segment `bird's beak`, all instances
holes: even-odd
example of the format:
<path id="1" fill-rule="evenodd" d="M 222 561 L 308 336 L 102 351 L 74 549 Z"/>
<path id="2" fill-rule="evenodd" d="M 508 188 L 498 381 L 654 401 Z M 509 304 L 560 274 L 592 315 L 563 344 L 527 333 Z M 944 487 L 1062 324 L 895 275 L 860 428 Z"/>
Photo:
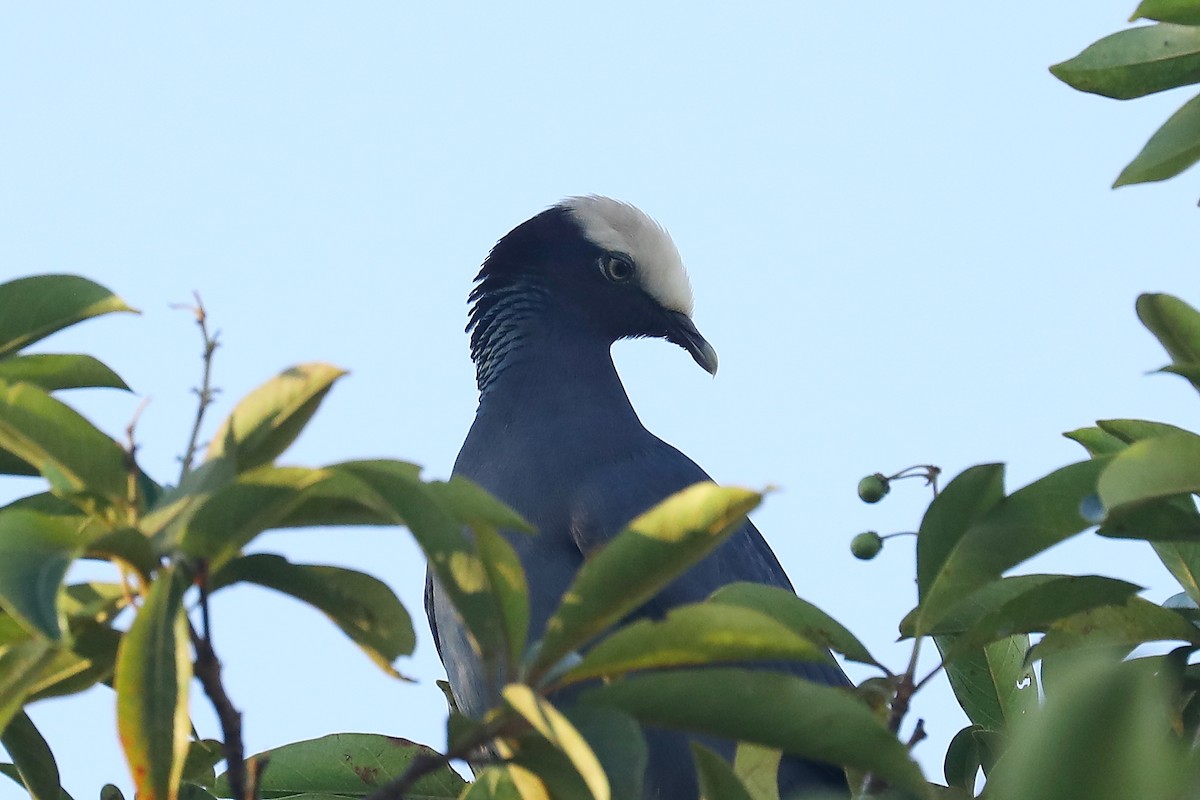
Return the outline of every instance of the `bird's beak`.
<path id="1" fill-rule="evenodd" d="M 709 373 L 715 376 L 718 368 L 718 354 L 699 332 L 690 317 L 680 312 L 667 311 L 667 339 L 686 349 L 696 362 Z"/>

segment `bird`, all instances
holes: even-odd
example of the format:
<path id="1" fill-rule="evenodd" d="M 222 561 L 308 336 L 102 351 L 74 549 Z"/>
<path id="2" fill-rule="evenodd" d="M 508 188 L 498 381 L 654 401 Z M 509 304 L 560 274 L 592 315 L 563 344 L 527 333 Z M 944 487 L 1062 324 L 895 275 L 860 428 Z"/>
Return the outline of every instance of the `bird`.
<path id="1" fill-rule="evenodd" d="M 584 560 L 640 514 L 687 486 L 712 479 L 693 460 L 646 429 L 635 411 L 615 367 L 610 349 L 618 339 L 662 338 L 684 349 L 701 368 L 716 376 L 718 355 L 694 324 L 691 283 L 677 248 L 666 229 L 633 205 L 599 195 L 569 197 L 518 225 L 493 246 L 477 275 L 469 297 L 468 333 L 479 398 L 475 417 L 451 473 L 471 480 L 521 514 L 538 530 L 538 536 L 508 536 L 529 579 L 530 633 L 541 632 Z M 677 605 L 702 601 L 724 584 L 748 580 L 795 591 L 775 554 L 749 519 L 729 539 L 627 619 L 660 618 Z M 496 704 L 498 687 L 491 685 L 446 594 L 431 573 L 427 573 L 425 610 L 459 710 L 477 718 Z M 699 793 L 687 737 L 677 732 L 646 728 L 649 757 L 644 782 L 644 800 L 689 800 Z M 781 763 L 779 783 L 783 798 L 807 791 L 847 792 L 842 769 L 787 756 Z M 829 685 L 846 687 L 848 680 L 834 663 L 793 663 L 785 667 L 794 674 Z"/>

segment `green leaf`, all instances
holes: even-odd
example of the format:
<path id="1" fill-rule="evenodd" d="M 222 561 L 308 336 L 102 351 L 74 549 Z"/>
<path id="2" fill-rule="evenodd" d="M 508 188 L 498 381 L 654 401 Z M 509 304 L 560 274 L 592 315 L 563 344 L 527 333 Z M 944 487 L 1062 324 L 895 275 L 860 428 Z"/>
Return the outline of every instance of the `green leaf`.
<path id="1" fill-rule="evenodd" d="M 1127 444 L 1146 439 L 1176 434 L 1189 434 L 1187 430 L 1170 424 L 1144 420 L 1130 419 L 1098 420 L 1098 426 L 1107 433 Z"/>
<path id="2" fill-rule="evenodd" d="M 733 765 L 734 773 L 754 800 L 780 800 L 778 785 L 778 773 L 782 754 L 778 749 L 768 748 L 752 743 L 742 742 L 737 745 Z"/>
<path id="3" fill-rule="evenodd" d="M 121 643 L 118 655 L 114 685 L 117 695 L 118 731 L 140 800 L 173 800 L 178 792 L 189 740 L 188 690 L 193 671 L 188 649 L 188 630 L 182 604 L 185 583 L 173 570 L 165 569 L 155 579 L 142 606 Z"/>
<path id="4" fill-rule="evenodd" d="M 1078 669 L 1061 691 L 1050 694 L 1044 707 L 1018 722 L 1009 747 L 989 777 L 988 797 L 1030 800 L 1124 800 L 1128 798 L 1174 798 L 1190 796 L 1184 789 L 1188 777 L 1182 745 L 1172 732 L 1163 681 L 1142 669 L 1098 663 Z"/>
<path id="5" fill-rule="evenodd" d="M 54 650 L 51 643 L 43 639 L 30 639 L 0 647 L 0 731 L 21 711 L 27 695 L 37 680 L 39 672 L 54 658 Z"/>
<path id="6" fill-rule="evenodd" d="M 1083 646 L 1124 646 L 1130 648 L 1152 641 L 1183 641 L 1200 646 L 1200 631 L 1181 614 L 1138 597 L 1131 597 L 1124 605 L 1099 607 L 1056 621 L 1028 656 L 1029 661 Z"/>
<path id="7" fill-rule="evenodd" d="M 1130 99 L 1200 81 L 1200 32 L 1190 27 L 1167 24 L 1158 24 L 1124 30 L 1101 39 L 1088 47 L 1075 57 L 1049 68 L 1056 77 L 1078 90 L 1118 99 Z"/>
<path id="8" fill-rule="evenodd" d="M 706 800 L 755 800 L 729 765 L 718 754 L 698 743 L 692 742 L 692 749 L 697 771 L 701 796 Z"/>
<path id="9" fill-rule="evenodd" d="M 59 330 L 89 318 L 112 312 L 136 312 L 107 289 L 85 278 L 69 275 L 42 275 L 17 279 L 0 285 L 0 358 L 11 354 Z"/>
<path id="10" fill-rule="evenodd" d="M 928 508 L 921 523 L 917 545 L 917 579 L 919 596 L 923 599 L 942 572 L 973 523 L 980 519 L 1004 497 L 1004 467 L 998 463 L 973 466 L 957 476 L 937 495 Z"/>
<path id="11" fill-rule="evenodd" d="M 233 559 L 211 577 L 210 592 L 239 581 L 254 583 L 293 596 L 324 613 L 390 675 L 401 677 L 391 664 L 400 656 L 411 654 L 415 646 L 415 637 L 410 616 L 392 590 L 378 579 L 364 573 L 339 567 L 295 564 L 278 555 L 254 554 Z"/>
<path id="12" fill-rule="evenodd" d="M 223 745 L 220 741 L 213 739 L 193 740 L 189 744 L 182 775 L 182 781 L 198 784 L 205 787 L 211 787 L 215 785 L 215 766 L 224 759 Z"/>
<path id="13" fill-rule="evenodd" d="M 28 476 L 35 476 L 39 474 L 38 470 L 27 462 L 7 450 L 0 448 L 0 474 Z"/>
<path id="14" fill-rule="evenodd" d="M 1200 312 L 1182 300 L 1170 295 L 1149 293 L 1140 295 L 1136 303 L 1136 312 L 1141 322 L 1159 341 L 1172 359 L 1178 363 L 1200 363 Z"/>
<path id="15" fill-rule="evenodd" d="M 611 795 L 608 779 L 603 768 L 588 744 L 566 717 L 548 701 L 534 693 L 529 687 L 521 684 L 510 684 L 502 690 L 502 696 L 509 706 L 529 723 L 543 738 L 566 756 L 585 783 L 593 800 L 609 800 Z"/>
<path id="16" fill-rule="evenodd" d="M 158 553 L 167 554 L 177 548 L 186 527 L 201 505 L 217 492 L 230 486 L 237 478 L 236 466 L 230 457 L 220 457 L 205 462 L 185 475 L 178 486 L 164 492 L 141 519 L 139 527 L 143 534 L 152 540 Z"/>
<path id="17" fill-rule="evenodd" d="M 1025 657 L 1030 645 L 1027 635 L 1017 635 L 970 650 L 958 647 L 954 636 L 936 636 L 935 641 L 941 652 L 955 654 L 945 665 L 946 673 L 957 700 L 971 721 L 989 730 L 1004 730 L 1007 723 L 1026 714 L 1037 705 L 1038 697 L 1036 678 L 1032 669 L 1025 664 Z"/>
<path id="18" fill-rule="evenodd" d="M 1090 456 L 1098 457 L 1112 454 L 1119 451 L 1125 447 L 1125 442 L 1098 427 L 1086 427 L 1064 433 L 1063 436 L 1077 442 L 1085 448 Z"/>
<path id="19" fill-rule="evenodd" d="M 1200 603 L 1200 543 L 1178 542 L 1151 542 L 1151 545 L 1159 556 L 1163 563 L 1192 599 Z"/>
<path id="20" fill-rule="evenodd" d="M 321 793 L 351 797 L 363 797 L 402 775 L 416 757 L 438 757 L 437 752 L 428 747 L 403 739 L 373 734 L 333 734 L 322 737 L 283 745 L 254 756 L 257 760 L 269 759 L 269 767 L 263 774 L 261 784 L 262 797 L 267 800 L 308 793 Z M 452 768 L 445 764 L 418 780 L 408 795 L 413 800 L 453 799 L 458 797 L 466 783 Z M 223 775 L 218 777 L 214 793 L 220 797 L 230 797 L 227 777 Z"/>
<path id="21" fill-rule="evenodd" d="M 313 415 L 335 381 L 347 373 L 338 367 L 323 363 L 309 363 L 295 366 L 281 373 L 257 388 L 241 400 L 213 437 L 205 459 L 211 459 L 226 453 L 230 438 L 235 446 L 235 461 L 240 471 L 249 470 L 272 462 L 290 446 Z"/>
<path id="22" fill-rule="evenodd" d="M 479 553 L 459 522 L 455 520 L 419 479 L 413 466 L 402 462 L 364 461 L 339 464 L 336 469 L 347 471 L 371 487 L 408 527 L 425 554 L 441 589 L 445 591 L 464 623 L 469 640 L 486 665 L 512 664 L 520 652 L 511 649 L 506 637 L 509 627 L 505 620 L 504 602 L 492 585 Z"/>
<path id="23" fill-rule="evenodd" d="M 952 739 L 948 746 L 944 761 L 944 773 L 947 784 L 951 787 L 961 788 L 973 794 L 979 771 L 987 757 L 981 736 L 987 730 L 978 725 L 972 724 L 960 730 Z"/>
<path id="24" fill-rule="evenodd" d="M 509 666 L 515 669 L 517 656 L 525 651 L 529 625 L 529 607 L 528 588 L 525 574 L 517 553 L 502 535 L 486 524 L 478 523 L 472 526 L 476 548 L 490 588 L 499 609 L 505 643 L 505 648 L 511 659 Z"/>
<path id="25" fill-rule="evenodd" d="M 933 626 L 931 634 L 956 634 L 956 647 L 971 649 L 1021 633 L 1044 632 L 1058 620 L 1096 607 L 1123 604 L 1141 589 L 1135 584 L 1099 576 L 1045 575 L 1025 575 L 999 579 L 969 596 Z M 911 636 L 912 631 L 907 618 L 901 625 L 901 631 Z"/>
<path id="26" fill-rule="evenodd" d="M 476 776 L 476 780 L 466 788 L 460 796 L 458 800 L 521 800 L 525 797 L 514 782 L 508 767 L 493 766 L 485 769 Z M 539 800 L 548 799 L 543 791 Z"/>
<path id="27" fill-rule="evenodd" d="M 1133 184 L 1166 180 L 1184 171 L 1200 159 L 1200 94 L 1187 102 L 1178 110 L 1154 133 L 1140 152 L 1123 170 L 1113 184 L 1113 188 Z"/>
<path id="28" fill-rule="evenodd" d="M 125 453 L 119 445 L 76 412 L 41 389 L 30 384 L 11 385 L 0 382 L 0 446 L 38 469 L 59 495 L 86 492 L 119 501 L 125 498 L 128 490 L 128 473 Z"/>
<path id="29" fill-rule="evenodd" d="M 37 354 L 13 356 L 0 360 L 0 380 L 11 383 L 24 382 L 36 385 L 48 392 L 72 388 L 113 388 L 129 391 L 129 388 L 119 376 L 103 363 L 91 356 L 75 354 Z"/>
<path id="30" fill-rule="evenodd" d="M 276 526 L 301 503 L 307 491 L 329 476 L 324 470 L 299 467 L 278 467 L 268 466 L 241 473 L 233 483 L 215 491 L 207 498 L 200 501 L 187 522 L 178 544 L 186 553 L 218 564 L 234 555 L 261 533 Z"/>
<path id="31" fill-rule="evenodd" d="M 277 527 L 283 528 L 357 525 L 376 526 L 393 526 L 403 522 L 385 500 L 369 485 L 337 464 L 323 467 L 327 477 L 307 490 L 300 503 L 278 522 Z M 419 477 L 420 468 L 410 464 L 414 481 Z"/>
<path id="32" fill-rule="evenodd" d="M 850 660 L 879 667 L 879 664 L 856 637 L 847 629 L 822 610 L 785 589 L 751 582 L 736 582 L 722 587 L 709 598 L 709 602 L 734 605 L 752 609 L 768 615 L 803 638 L 841 654 Z"/>
<path id="33" fill-rule="evenodd" d="M 32 721 L 24 712 L 19 712 L 0 732 L 0 742 L 9 753 L 24 785 L 33 800 L 59 800 L 65 795 L 60 785 L 59 770 L 49 746 Z"/>
<path id="34" fill-rule="evenodd" d="M 426 484 L 427 489 L 458 520 L 473 527 L 490 527 L 510 532 L 536 533 L 534 527 L 516 512 L 470 481 L 460 476 L 453 476 L 449 482 L 433 481 Z"/>
<path id="35" fill-rule="evenodd" d="M 919 588 L 923 589 L 914 629 L 918 635 L 924 634 L 965 597 L 986 584 L 997 579 L 1008 569 L 1085 529 L 1091 524 L 1080 515 L 1080 504 L 1084 498 L 1094 493 L 1098 475 L 1109 462 L 1105 459 L 1094 459 L 1062 468 L 1034 482 L 988 507 L 986 503 L 999 493 L 999 472 L 988 469 L 994 476 L 981 501 L 961 510 L 976 520 L 950 546 L 948 554 L 936 569 L 929 563 L 922 572 L 922 539 L 918 539 L 918 564 Z M 954 485 L 953 481 L 931 505 L 922 524 L 920 537 L 926 537 L 931 517 L 937 512 L 940 527 L 943 514 L 953 512 L 955 506 L 939 504 Z M 943 527 L 954 532 L 955 522 L 946 519 Z"/>
<path id="36" fill-rule="evenodd" d="M 26 510 L 10 508 L 0 512 L 0 604 L 33 632 L 56 641 L 63 635 L 57 603 L 58 594 L 68 567 L 83 551 L 85 542 L 75 518 L 54 516 Z"/>
<path id="37" fill-rule="evenodd" d="M 1142 0 L 1132 16 L 1130 21 L 1142 18 L 1184 25 L 1200 25 L 1200 0 Z"/>
<path id="38" fill-rule="evenodd" d="M 671 667 L 707 665 L 745 661 L 767 661 L 776 660 L 829 662 L 829 656 L 823 649 L 767 615 L 751 608 L 715 603 L 702 603 L 675 607 L 661 620 L 643 619 L 621 627 L 588 650 L 581 661 L 558 680 L 557 685 L 576 683 L 599 677 L 617 677 L 631 671 Z"/>
<path id="39" fill-rule="evenodd" d="M 1190 433 L 1159 437 L 1136 442 L 1114 457 L 1099 477 L 1098 494 L 1103 504 L 1110 514 L 1124 506 L 1138 504 L 1150 500 L 1200 491 L 1200 437 Z"/>
<path id="40" fill-rule="evenodd" d="M 537 657 L 529 672 L 535 680 L 569 653 L 580 648 L 657 594 L 660 590 L 716 548 L 741 525 L 746 514 L 761 502 L 761 494 L 744 489 L 719 487 L 710 483 L 698 483 L 672 496 L 631 522 L 628 527 L 584 563 L 547 626 Z"/>
<path id="41" fill-rule="evenodd" d="M 648 750 L 641 728 L 633 718 L 623 712 L 606 708 L 582 707 L 577 705 L 563 710 L 564 715 L 588 743 L 607 776 L 613 798 L 640 798 L 643 794 L 643 780 L 648 760 Z"/>
<path id="42" fill-rule="evenodd" d="M 114 672 L 117 653 L 122 635 L 119 631 L 104 625 L 92 622 L 72 624 L 73 643 L 70 649 L 63 647 L 56 648 L 52 659 L 37 671 L 29 688 L 28 702 L 53 697 L 60 697 L 84 691 L 101 682 L 110 680 Z"/>
<path id="43" fill-rule="evenodd" d="M 925 796 L 925 780 L 905 748 L 866 707 L 850 693 L 781 673 L 711 668 L 637 674 L 588 691 L 581 696 L 581 703 L 621 709 L 645 724 L 679 729 L 757 743 L 801 757 L 873 772 L 892 784 Z"/>

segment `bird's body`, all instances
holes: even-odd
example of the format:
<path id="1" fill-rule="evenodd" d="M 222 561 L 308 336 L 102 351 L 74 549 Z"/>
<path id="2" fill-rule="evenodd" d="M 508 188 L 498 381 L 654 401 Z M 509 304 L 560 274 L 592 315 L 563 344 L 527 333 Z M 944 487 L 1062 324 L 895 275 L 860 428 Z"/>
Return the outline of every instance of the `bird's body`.
<path id="1" fill-rule="evenodd" d="M 517 510 L 540 531 L 536 537 L 510 536 L 529 579 L 531 633 L 538 636 L 585 557 L 617 534 L 631 519 L 677 491 L 709 477 L 695 462 L 645 429 L 631 405 L 612 362 L 610 347 L 617 338 L 659 335 L 685 347 L 702 366 L 715 372 L 715 354 L 690 322 L 691 296 L 683 266 L 667 234 L 635 208 L 602 197 L 570 199 L 521 225 L 496 245 L 479 275 L 470 327 L 480 393 L 479 411 L 453 468 Z M 700 601 L 730 581 L 753 581 L 793 589 L 777 560 L 755 527 L 747 521 L 729 540 L 639 610 L 637 616 L 659 617 L 678 604 Z M 499 686 L 490 685 L 446 596 L 432 580 L 427 592 L 427 610 L 457 703 L 468 714 L 479 715 L 496 703 Z M 694 772 L 684 736 L 670 732 L 647 732 L 651 750 L 645 797 L 675 800 L 697 797 Z M 780 788 L 845 788 L 840 770 L 786 758 Z M 814 680 L 841 685 L 846 679 L 835 666 L 796 663 L 785 668 Z"/>

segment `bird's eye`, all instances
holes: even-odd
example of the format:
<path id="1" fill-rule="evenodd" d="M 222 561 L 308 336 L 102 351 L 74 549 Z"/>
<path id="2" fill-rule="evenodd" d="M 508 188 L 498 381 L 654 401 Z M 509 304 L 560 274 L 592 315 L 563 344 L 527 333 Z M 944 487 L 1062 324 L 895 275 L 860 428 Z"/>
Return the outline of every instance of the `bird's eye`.
<path id="1" fill-rule="evenodd" d="M 608 280 L 615 283 L 621 283 L 629 281 L 634 275 L 634 267 L 631 261 L 624 257 L 609 253 L 600 257 L 599 264 L 601 271 Z"/>

